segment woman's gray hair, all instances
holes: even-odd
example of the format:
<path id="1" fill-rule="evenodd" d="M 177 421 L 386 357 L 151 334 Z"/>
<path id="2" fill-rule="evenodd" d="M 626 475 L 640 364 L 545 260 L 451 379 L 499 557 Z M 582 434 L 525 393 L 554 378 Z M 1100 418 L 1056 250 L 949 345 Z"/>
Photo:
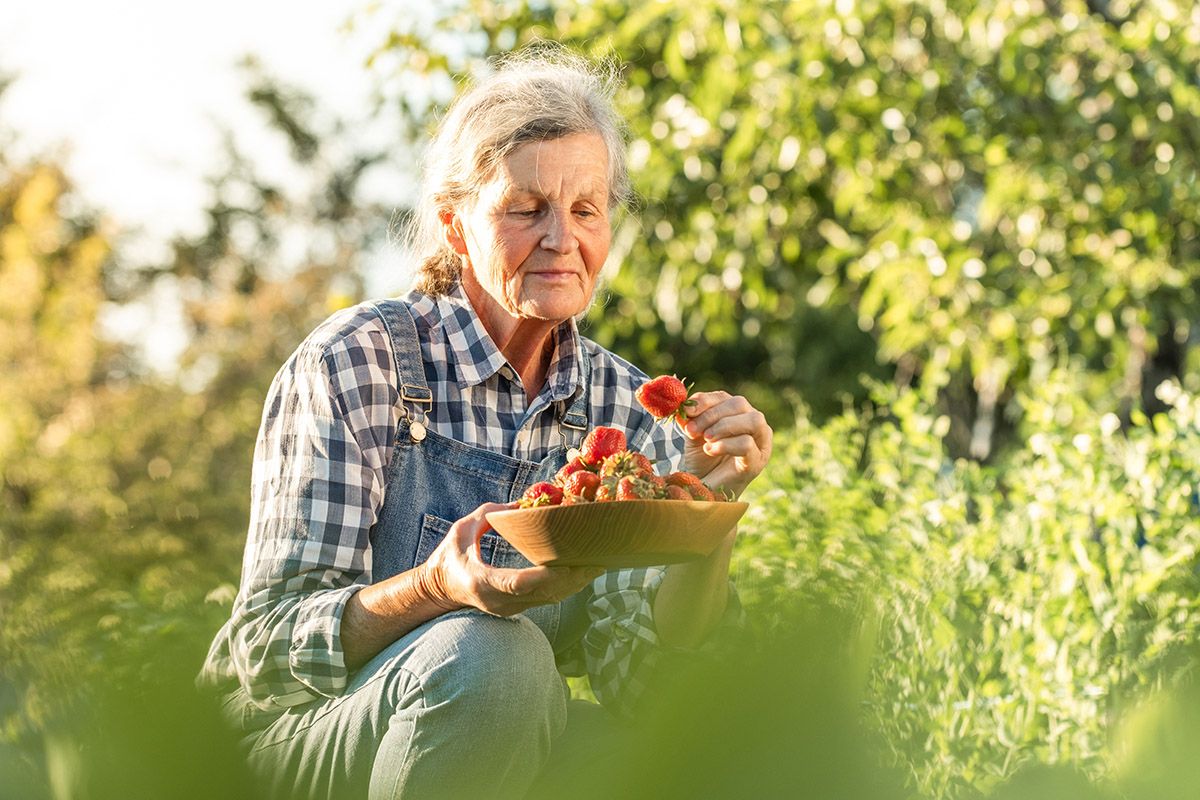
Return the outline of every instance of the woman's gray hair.
<path id="1" fill-rule="evenodd" d="M 620 82 L 618 64 L 596 62 L 557 46 L 543 45 L 516 52 L 494 62 L 495 69 L 452 102 L 424 156 L 422 191 L 416 207 L 409 244 L 419 261 L 414 289 L 437 297 L 450 291 L 460 278 L 462 260 L 442 239 L 441 212 L 459 209 L 473 200 L 504 159 L 523 144 L 554 139 L 577 133 L 595 133 L 603 139 L 608 153 L 610 210 L 631 204 L 632 194 L 625 157 L 625 129 L 612 101 Z"/>

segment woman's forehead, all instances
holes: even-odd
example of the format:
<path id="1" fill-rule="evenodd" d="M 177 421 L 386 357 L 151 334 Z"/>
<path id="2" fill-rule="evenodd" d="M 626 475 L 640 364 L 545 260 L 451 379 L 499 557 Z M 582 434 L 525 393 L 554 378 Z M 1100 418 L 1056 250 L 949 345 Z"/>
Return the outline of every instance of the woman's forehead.
<path id="1" fill-rule="evenodd" d="M 609 164 L 607 148 L 602 138 L 595 134 L 572 134 L 559 138 L 520 145 L 499 164 L 491 181 L 502 194 L 519 193 L 554 196 L 564 192 L 576 195 L 609 194 Z"/>

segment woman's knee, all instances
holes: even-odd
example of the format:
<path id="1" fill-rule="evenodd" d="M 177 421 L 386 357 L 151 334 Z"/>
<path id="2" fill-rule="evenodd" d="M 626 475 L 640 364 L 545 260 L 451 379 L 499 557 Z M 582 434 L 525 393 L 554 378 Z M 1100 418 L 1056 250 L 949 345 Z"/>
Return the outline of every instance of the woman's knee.
<path id="1" fill-rule="evenodd" d="M 555 699 L 565 701 L 562 682 L 555 667 L 553 651 L 547 639 L 534 623 L 522 616 L 497 617 L 480 613 L 466 615 L 450 622 L 454 629 L 451 647 L 432 675 L 426 676 L 426 690 L 446 690 L 486 702 L 505 702 L 535 704 Z"/>
<path id="2" fill-rule="evenodd" d="M 566 724 L 566 692 L 554 663 L 553 650 L 537 626 L 525 618 L 499 618 L 477 612 L 456 612 L 440 618 L 418 633 L 406 657 L 392 668 L 404 672 L 396 684 L 406 686 L 410 694 L 389 720 L 387 733 L 378 745 L 371 776 L 372 796 L 455 797 L 514 797 L 525 793 Z"/>
<path id="3" fill-rule="evenodd" d="M 474 717 L 482 726 L 488 719 L 511 720 L 520 717 L 548 720 L 557 733 L 565 724 L 566 692 L 555 665 L 553 650 L 545 636 L 537 626 L 524 616 L 498 617 L 478 612 L 461 612 L 438 619 L 422 636 L 421 645 L 403 667 L 420 681 L 425 709 L 445 706 L 444 710 Z"/>

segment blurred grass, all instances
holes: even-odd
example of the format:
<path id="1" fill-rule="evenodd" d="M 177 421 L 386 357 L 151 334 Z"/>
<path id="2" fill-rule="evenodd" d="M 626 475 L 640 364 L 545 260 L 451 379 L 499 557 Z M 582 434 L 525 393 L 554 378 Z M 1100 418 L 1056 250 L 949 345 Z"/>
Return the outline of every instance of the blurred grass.
<path id="1" fill-rule="evenodd" d="M 236 735 L 224 724 L 215 699 L 197 691 L 193 681 L 207 646 L 192 633 L 156 638 L 154 654 L 139 648 L 130 649 L 130 663 L 109 663 L 109 669 L 79 688 L 68 710 L 62 711 L 40 736 L 27 736 L 0 749 L 0 796 L 6 800 L 118 800 L 172 798 L 186 800 L 216 797 L 251 800 L 262 797 L 238 750 Z"/>

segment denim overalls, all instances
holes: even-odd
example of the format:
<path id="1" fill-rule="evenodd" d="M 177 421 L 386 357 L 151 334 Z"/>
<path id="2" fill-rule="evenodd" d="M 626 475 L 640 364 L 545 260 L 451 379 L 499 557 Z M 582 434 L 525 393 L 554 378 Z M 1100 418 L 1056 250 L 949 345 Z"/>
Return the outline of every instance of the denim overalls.
<path id="1" fill-rule="evenodd" d="M 424 562 L 448 532 L 450 526 L 484 502 L 509 502 L 518 499 L 530 484 L 549 479 L 566 463 L 569 446 L 578 446 L 587 430 L 590 389 L 590 362 L 582 358 L 583 389 L 559 420 L 562 443 L 551 451 L 540 464 L 463 444 L 425 429 L 424 421 L 433 401 L 426 381 L 423 359 L 415 325 L 406 305 L 402 301 L 386 300 L 372 304 L 389 333 L 397 369 L 403 411 L 395 436 L 392 462 L 387 466 L 385 500 L 378 519 L 369 534 L 372 547 L 372 582 L 377 582 Z M 586 629 L 586 602 L 590 592 L 586 589 L 561 602 L 532 608 L 523 613 L 545 633 L 557 652 L 573 644 Z M 482 561 L 498 567 L 528 567 L 531 563 L 502 538 L 489 529 L 479 542 Z"/>

